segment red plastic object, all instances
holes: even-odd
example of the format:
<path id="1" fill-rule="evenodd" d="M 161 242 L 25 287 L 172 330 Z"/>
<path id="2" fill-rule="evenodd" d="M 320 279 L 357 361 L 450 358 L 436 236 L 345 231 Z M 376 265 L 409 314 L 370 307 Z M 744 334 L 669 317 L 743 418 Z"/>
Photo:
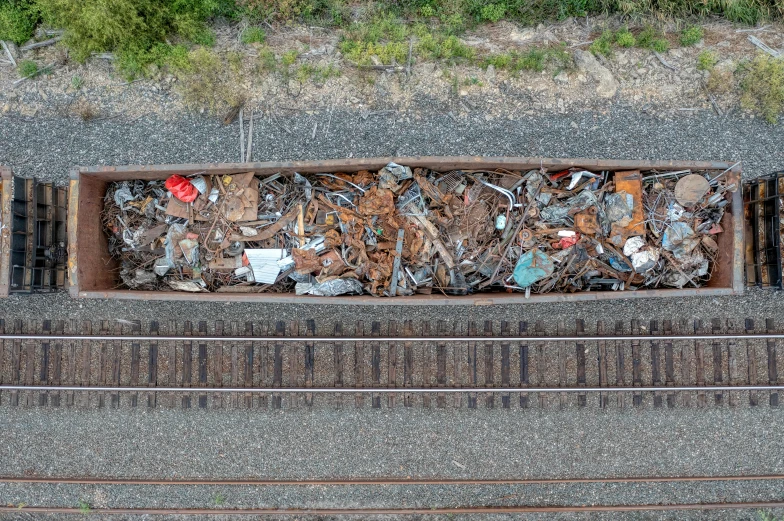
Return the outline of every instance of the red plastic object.
<path id="1" fill-rule="evenodd" d="M 186 178 L 178 175 L 173 175 L 167 179 L 165 183 L 166 188 L 178 199 L 184 202 L 192 202 L 198 197 L 199 193 L 196 187 L 191 184 Z"/>

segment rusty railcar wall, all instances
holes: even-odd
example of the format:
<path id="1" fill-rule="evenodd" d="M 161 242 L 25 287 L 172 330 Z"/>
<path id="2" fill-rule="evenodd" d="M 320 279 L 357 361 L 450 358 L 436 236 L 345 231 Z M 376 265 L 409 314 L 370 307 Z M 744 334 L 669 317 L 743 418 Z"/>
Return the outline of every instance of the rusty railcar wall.
<path id="1" fill-rule="evenodd" d="M 0 298 L 8 296 L 9 292 L 10 276 L 12 220 L 13 176 L 12 171 L 6 167 L 0 166 Z"/>
<path id="2" fill-rule="evenodd" d="M 293 294 L 205 293 L 195 294 L 171 291 L 137 291 L 116 289 L 118 262 L 108 254 L 108 241 L 100 220 L 105 192 L 109 182 L 137 179 L 147 180 L 164 179 L 175 173 L 185 175 L 205 171 L 210 174 L 220 174 L 242 171 L 252 171 L 261 176 L 281 173 L 355 172 L 361 170 L 379 170 L 391 161 L 412 167 L 424 167 L 440 171 L 459 169 L 496 169 L 525 170 L 539 168 L 562 169 L 577 167 L 593 170 L 621 171 L 639 169 L 677 170 L 692 169 L 729 170 L 733 163 L 685 161 L 655 161 L 528 158 L 524 157 L 416 156 L 289 162 L 233 163 L 130 166 L 77 167 L 71 171 L 68 226 L 70 291 L 73 297 L 146 300 L 229 301 L 326 304 L 418 305 L 478 305 L 513 304 L 564 301 L 587 301 L 660 297 L 711 296 L 743 293 L 743 208 L 740 188 L 732 194 L 731 212 L 726 212 L 721 224 L 725 232 L 717 236 L 719 251 L 716 268 L 707 286 L 702 288 L 664 289 L 628 291 L 595 291 L 578 293 L 533 295 L 528 299 L 521 293 L 488 293 L 462 296 L 422 295 L 388 298 L 380 298 L 367 295 L 330 297 L 297 296 Z M 741 167 L 735 166 L 727 173 L 740 183 Z"/>

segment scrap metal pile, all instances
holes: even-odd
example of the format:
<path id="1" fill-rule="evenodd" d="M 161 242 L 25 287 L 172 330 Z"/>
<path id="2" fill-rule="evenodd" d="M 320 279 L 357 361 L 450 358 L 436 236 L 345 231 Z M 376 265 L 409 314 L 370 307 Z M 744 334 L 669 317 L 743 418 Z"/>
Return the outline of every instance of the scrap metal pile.
<path id="1" fill-rule="evenodd" d="M 709 281 L 719 247 L 715 236 L 723 232 L 720 222 L 737 183 L 723 172 L 589 171 L 576 168 L 560 171 L 459 170 L 440 172 L 391 163 L 377 172 L 255 175 L 252 171 L 210 176 L 206 173 L 153 181 L 124 181 L 108 186 L 102 220 L 109 238 L 109 254 L 120 261 L 119 286 L 129 289 L 204 292 L 294 292 L 298 295 L 364 294 L 386 296 L 439 293 L 453 296 L 492 291 L 521 291 L 534 293 L 698 287 Z"/>

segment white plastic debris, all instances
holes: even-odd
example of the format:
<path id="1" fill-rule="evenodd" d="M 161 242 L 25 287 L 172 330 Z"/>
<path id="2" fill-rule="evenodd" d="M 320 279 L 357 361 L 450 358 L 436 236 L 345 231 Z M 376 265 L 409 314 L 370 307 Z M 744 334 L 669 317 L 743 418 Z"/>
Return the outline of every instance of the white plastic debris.
<path id="1" fill-rule="evenodd" d="M 272 284 L 276 281 L 281 269 L 278 263 L 288 252 L 284 249 L 244 249 L 246 254 L 256 282 L 264 284 Z"/>
<path id="2" fill-rule="evenodd" d="M 623 250 L 624 255 L 630 257 L 637 252 L 646 245 L 645 240 L 639 236 L 628 238 L 625 244 Z"/>

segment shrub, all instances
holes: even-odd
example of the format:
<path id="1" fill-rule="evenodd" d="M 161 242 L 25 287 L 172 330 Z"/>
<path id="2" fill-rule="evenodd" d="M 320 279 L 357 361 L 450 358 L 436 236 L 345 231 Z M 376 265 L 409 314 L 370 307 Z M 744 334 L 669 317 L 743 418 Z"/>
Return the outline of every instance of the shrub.
<path id="1" fill-rule="evenodd" d="M 38 20 L 38 12 L 28 0 L 4 0 L 0 6 L 0 40 L 6 40 L 11 41 L 17 44 L 21 44 L 29 40 L 33 36 L 35 27 Z"/>
<path id="2" fill-rule="evenodd" d="M 266 39 L 266 34 L 264 30 L 259 27 L 248 27 L 242 32 L 241 39 L 242 43 L 246 44 L 257 43 L 264 43 Z"/>
<path id="3" fill-rule="evenodd" d="M 680 41 L 681 45 L 686 46 L 691 46 L 697 44 L 703 37 L 704 33 L 702 28 L 698 26 L 689 26 L 682 31 L 680 37 Z"/>
<path id="4" fill-rule="evenodd" d="M 590 45 L 589 50 L 596 55 L 603 55 L 607 57 L 612 56 L 612 46 L 613 36 L 612 31 L 606 30 Z"/>
<path id="5" fill-rule="evenodd" d="M 246 93 L 242 85 L 241 72 L 231 67 L 221 59 L 219 55 L 208 49 L 201 47 L 187 53 L 187 65 L 180 73 L 180 87 L 184 102 L 189 107 L 195 109 L 204 109 L 214 114 L 226 111 L 230 108 L 240 105 L 245 99 Z"/>
<path id="6" fill-rule="evenodd" d="M 150 49 L 157 43 L 162 43 L 170 34 L 208 44 L 214 40 L 214 36 L 205 26 L 205 21 L 219 5 L 213 0 L 65 0 L 36 0 L 46 21 L 65 30 L 65 41 L 76 59 L 82 61 L 95 52 L 114 51 L 139 53 Z"/>
<path id="7" fill-rule="evenodd" d="M 712 51 L 706 49 L 700 52 L 697 59 L 697 69 L 710 71 L 717 64 L 719 59 L 718 54 Z"/>
<path id="8" fill-rule="evenodd" d="M 18 69 L 19 75 L 23 78 L 36 76 L 39 72 L 39 68 L 35 61 L 29 60 L 24 60 L 18 63 Z"/>
<path id="9" fill-rule="evenodd" d="M 624 27 L 618 31 L 615 35 L 615 41 L 619 46 L 624 48 L 633 47 L 636 45 L 637 41 L 634 35 L 630 32 L 628 28 Z"/>
<path id="10" fill-rule="evenodd" d="M 669 42 L 665 39 L 653 28 L 649 26 L 644 29 L 637 37 L 637 44 L 639 47 L 649 49 L 658 52 L 663 53 L 669 50 Z"/>
<path id="11" fill-rule="evenodd" d="M 760 112 L 768 122 L 775 123 L 784 106 L 784 58 L 774 58 L 761 54 L 752 61 L 741 68 L 741 103 L 744 108 Z"/>
<path id="12" fill-rule="evenodd" d="M 500 3 L 496 3 L 494 4 L 489 4 L 482 7 L 481 12 L 481 19 L 484 21 L 489 21 L 495 23 L 502 19 L 506 13 L 506 8 L 504 4 Z"/>

